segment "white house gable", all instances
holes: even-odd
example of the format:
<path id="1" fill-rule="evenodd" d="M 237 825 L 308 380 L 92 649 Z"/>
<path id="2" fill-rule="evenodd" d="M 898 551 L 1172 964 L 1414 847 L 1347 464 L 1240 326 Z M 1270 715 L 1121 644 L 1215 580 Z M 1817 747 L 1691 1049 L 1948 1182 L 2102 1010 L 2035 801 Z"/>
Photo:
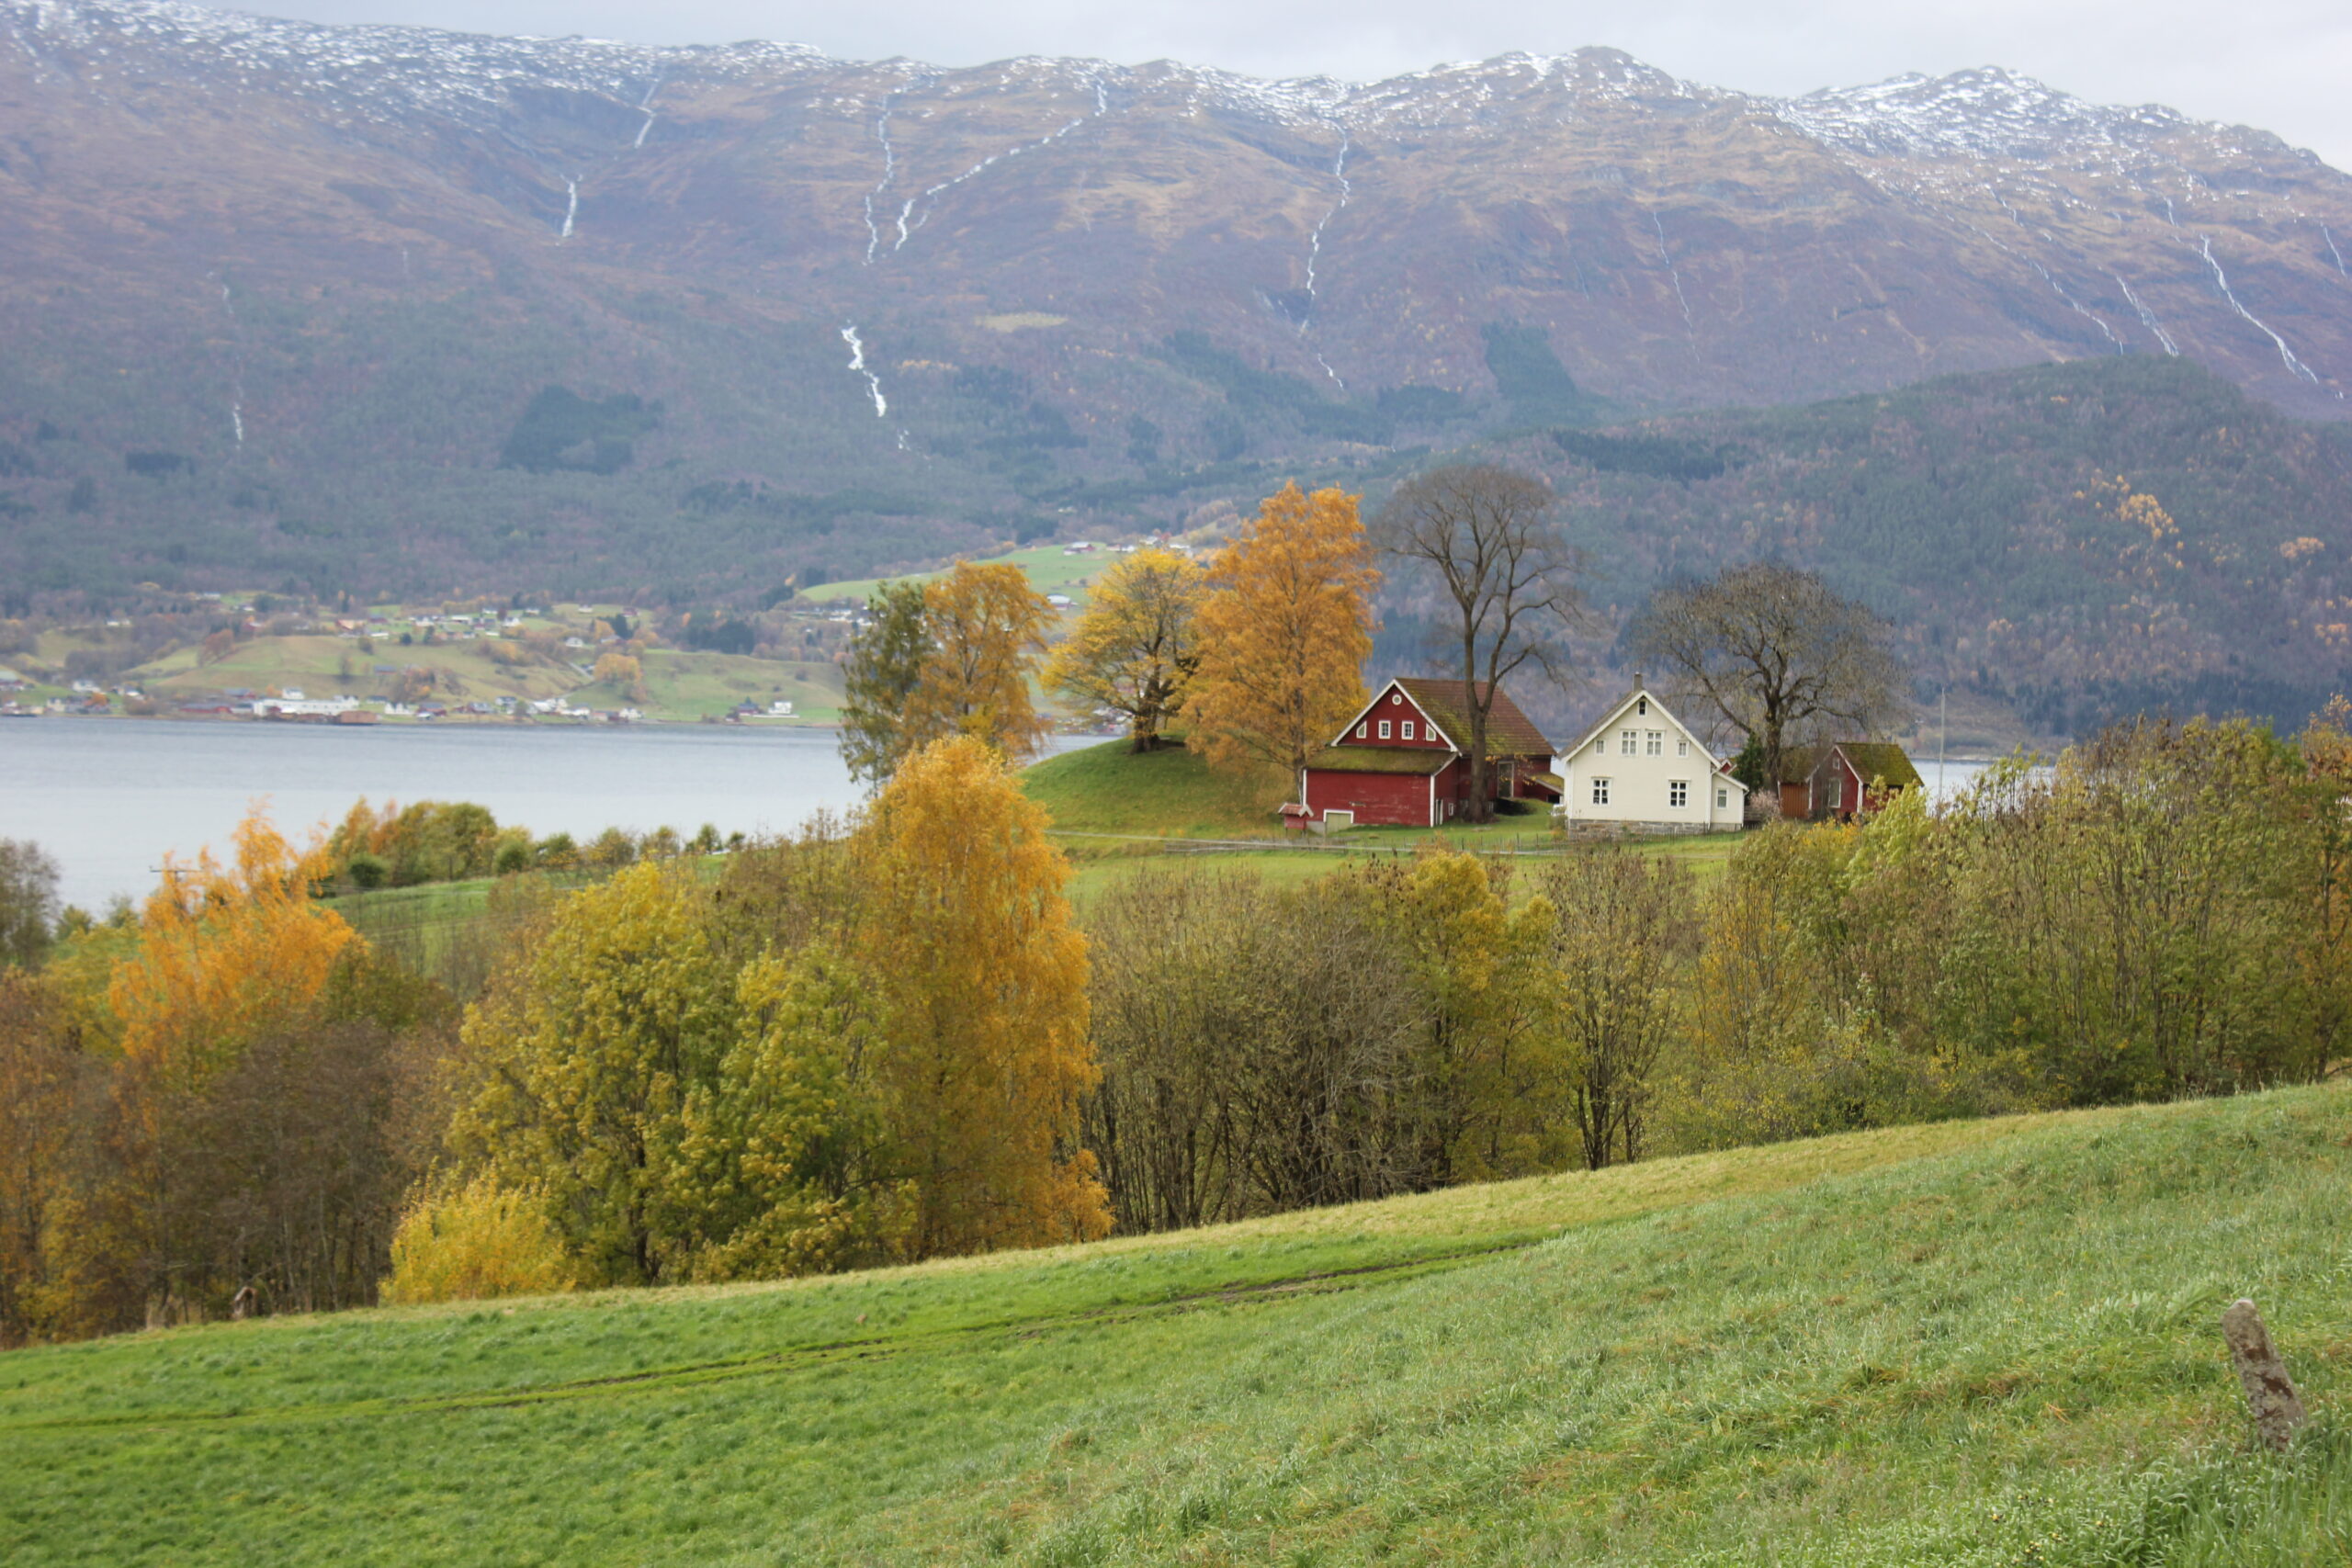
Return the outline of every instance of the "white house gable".
<path id="1" fill-rule="evenodd" d="M 1620 702 L 1558 761 L 1557 769 L 1565 784 L 1561 811 L 1569 822 L 1608 823 L 1702 831 L 1739 828 L 1744 815 L 1746 788 L 1723 771 L 1721 761 L 1646 689 L 1637 689 Z"/>

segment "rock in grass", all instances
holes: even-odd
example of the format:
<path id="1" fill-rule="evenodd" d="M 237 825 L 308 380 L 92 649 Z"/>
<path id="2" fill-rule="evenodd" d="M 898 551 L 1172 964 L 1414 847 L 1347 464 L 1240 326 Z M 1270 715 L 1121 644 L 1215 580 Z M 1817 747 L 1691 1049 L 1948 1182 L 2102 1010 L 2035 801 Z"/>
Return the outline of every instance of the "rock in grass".
<path id="1" fill-rule="evenodd" d="M 2226 1310 L 2222 1317 L 2223 1333 L 2233 1357 L 2238 1376 L 2261 1441 L 2275 1451 L 2285 1451 L 2306 1416 L 2304 1406 L 2253 1301 L 2242 1298 Z"/>

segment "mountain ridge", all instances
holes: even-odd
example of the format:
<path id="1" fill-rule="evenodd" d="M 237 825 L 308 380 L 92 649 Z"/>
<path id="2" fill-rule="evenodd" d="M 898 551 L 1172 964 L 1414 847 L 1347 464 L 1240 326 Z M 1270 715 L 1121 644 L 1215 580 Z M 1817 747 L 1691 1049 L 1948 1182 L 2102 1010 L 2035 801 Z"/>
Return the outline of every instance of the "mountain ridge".
<path id="1" fill-rule="evenodd" d="M 972 68 L 840 61 L 797 44 L 658 46 L 279 22 L 158 0 L 5 0 L 0 12 L 0 568 L 16 597 L 117 592 L 137 581 L 329 589 L 562 586 L 677 597 L 754 594 L 1047 535 L 1172 526 L 1294 473 L 1376 492 L 1419 452 L 1472 450 L 1501 434 L 1883 394 L 1942 377 L 2098 359 L 2190 360 L 2299 420 L 2352 415 L 2352 179 L 2268 133 L 2144 106 L 2098 106 L 1996 67 L 1773 99 L 1683 81 L 1614 50 L 1497 56 L 1363 84 L 1031 56 Z M 1963 523 L 1928 508 L 1907 525 L 1924 538 Z"/>

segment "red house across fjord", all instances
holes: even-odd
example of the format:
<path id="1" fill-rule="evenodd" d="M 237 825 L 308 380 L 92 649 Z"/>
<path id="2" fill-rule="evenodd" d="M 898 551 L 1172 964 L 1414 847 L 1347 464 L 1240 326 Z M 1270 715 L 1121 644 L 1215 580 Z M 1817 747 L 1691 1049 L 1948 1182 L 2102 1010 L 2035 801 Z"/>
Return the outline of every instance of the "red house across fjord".
<path id="1" fill-rule="evenodd" d="M 1398 677 L 1382 687 L 1368 704 L 1302 772 L 1300 805 L 1283 808 L 1293 827 L 1437 826 L 1461 813 L 1468 799 L 1469 687 L 1461 681 Z M 1487 726 L 1492 798 L 1557 801 L 1562 785 L 1552 769 L 1552 745 L 1503 691 L 1497 691 Z"/>

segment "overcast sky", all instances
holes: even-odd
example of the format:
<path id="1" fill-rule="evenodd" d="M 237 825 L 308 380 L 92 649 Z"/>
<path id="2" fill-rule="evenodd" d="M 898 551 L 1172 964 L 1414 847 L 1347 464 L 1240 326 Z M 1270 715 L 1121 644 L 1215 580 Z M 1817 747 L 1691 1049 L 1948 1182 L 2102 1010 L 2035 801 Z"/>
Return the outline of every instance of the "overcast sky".
<path id="1" fill-rule="evenodd" d="M 1607 0 L 1532 6 L 1520 0 L 225 0 L 228 7 L 326 21 L 401 22 L 497 33 L 579 34 L 662 43 L 786 39 L 855 60 L 901 55 L 944 65 L 970 65 L 1023 53 L 1094 56 L 1129 64 L 1165 57 L 1264 75 L 1329 74 L 1360 81 L 1518 50 L 1560 53 L 1587 44 L 1614 45 L 1678 75 L 1718 86 L 1781 95 L 1871 82 L 1908 71 L 1933 73 L 2000 63 L 2098 102 L 2161 102 L 2198 117 L 2261 126 L 2352 171 L 2352 0 Z"/>

